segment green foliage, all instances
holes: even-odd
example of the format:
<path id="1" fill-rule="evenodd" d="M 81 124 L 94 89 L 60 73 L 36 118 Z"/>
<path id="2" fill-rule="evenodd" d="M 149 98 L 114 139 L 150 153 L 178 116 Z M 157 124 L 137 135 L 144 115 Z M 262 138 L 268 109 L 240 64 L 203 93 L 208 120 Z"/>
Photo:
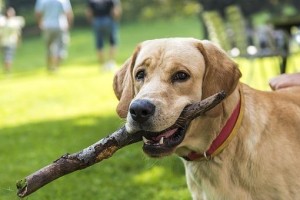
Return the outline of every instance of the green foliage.
<path id="1" fill-rule="evenodd" d="M 123 21 L 135 21 L 137 20 L 141 21 L 145 21 L 157 19 L 163 19 L 161 18 L 169 19 L 174 18 L 180 16 L 193 16 L 197 14 L 199 8 L 199 4 L 195 1 L 191 0 L 154 0 L 150 1 L 146 0 L 142 0 L 138 3 L 133 0 L 123 1 L 122 3 L 124 10 Z"/>
<path id="2" fill-rule="evenodd" d="M 196 15 L 201 7 L 197 0 L 127 0 L 121 0 L 123 9 L 122 22 L 145 21 L 156 19 L 169 19 L 178 17 L 184 17 Z M 247 16 L 251 15 L 258 12 L 268 12 L 272 17 L 274 13 L 275 16 L 283 14 L 284 15 L 288 15 L 298 12 L 295 8 L 299 7 L 299 0 L 283 0 L 279 1 L 269 0 L 262 1 L 258 0 L 247 1 L 243 0 L 237 0 L 236 3 L 240 6 Z M 36 25 L 34 17 L 34 5 L 37 0 L 12 0 L 6 1 L 8 6 L 10 5 L 16 8 L 18 14 L 24 16 L 28 25 L 25 29 L 33 29 Z M 87 25 L 87 22 L 85 18 L 85 10 L 87 1 L 77 0 L 71 0 L 75 16 L 75 25 Z M 217 2 L 214 6 L 218 7 L 223 5 L 222 2 Z M 212 2 L 207 1 L 207 4 L 211 4 Z M 1 0 L 0 2 L 0 9 L 1 7 Z"/>
<path id="3" fill-rule="evenodd" d="M 0 92 L 5 95 L 0 97 L 1 106 L 0 110 L 2 117 L 0 132 L 0 150 L 2 155 L 0 159 L 0 169 L 3 173 L 1 177 L 0 199 L 16 199 L 16 192 L 15 181 L 48 164 L 67 152 L 76 152 L 93 143 L 119 128 L 123 123 L 114 112 L 117 102 L 112 90 L 112 73 L 105 73 L 99 74 L 97 67 L 71 67 L 63 69 L 56 75 L 49 76 L 43 73 L 39 73 L 20 77 L 12 77 L 1 80 Z M 83 171 L 73 173 L 50 184 L 28 198 L 33 200 L 54 199 L 93 199 L 97 198 L 106 199 L 127 199 L 133 197 L 137 199 L 144 199 L 149 196 L 156 196 L 156 191 L 160 190 L 159 195 L 166 195 L 165 190 L 173 190 L 176 194 L 178 187 L 188 198 L 188 193 L 186 188 L 183 168 L 178 158 L 168 158 L 162 161 L 153 160 L 145 157 L 141 150 L 141 143 L 121 150 L 110 159 Z M 144 174 L 151 173 L 154 171 L 154 179 Z M 159 169 L 160 173 L 155 173 L 155 169 Z M 162 199 L 157 196 L 152 199 Z"/>
<path id="4" fill-rule="evenodd" d="M 169 19 L 179 17 L 189 17 L 197 15 L 199 4 L 194 0 L 138 0 L 140 1 L 132 0 L 121 1 L 123 10 L 122 21 L 128 23 L 135 21 L 147 21 L 156 19 Z M 36 22 L 34 14 L 34 8 L 35 0 L 11 0 L 9 4 L 16 8 L 17 14 L 25 17 L 27 26 L 25 27 L 26 33 L 32 34 L 36 32 Z M 75 26 L 87 26 L 88 24 L 85 15 L 87 1 L 77 0 L 71 0 L 75 18 Z"/>

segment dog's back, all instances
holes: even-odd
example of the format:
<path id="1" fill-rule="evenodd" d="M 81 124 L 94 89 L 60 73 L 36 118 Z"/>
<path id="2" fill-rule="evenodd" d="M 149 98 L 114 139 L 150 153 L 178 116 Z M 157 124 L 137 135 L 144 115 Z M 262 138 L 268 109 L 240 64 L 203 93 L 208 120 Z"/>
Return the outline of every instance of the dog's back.
<path id="1" fill-rule="evenodd" d="M 246 160 L 248 172 L 254 171 L 253 177 L 249 173 L 249 180 L 253 179 L 257 191 L 260 183 L 262 192 L 256 193 L 258 199 L 300 199 L 300 187 L 300 172 L 299 174 L 300 161 L 300 86 L 279 91 L 273 92 L 261 92 L 249 89 L 245 89 L 245 101 L 247 112 L 244 117 L 245 124 L 241 126 L 246 130 L 240 132 L 246 151 L 245 160 L 249 155 L 249 161 Z"/>

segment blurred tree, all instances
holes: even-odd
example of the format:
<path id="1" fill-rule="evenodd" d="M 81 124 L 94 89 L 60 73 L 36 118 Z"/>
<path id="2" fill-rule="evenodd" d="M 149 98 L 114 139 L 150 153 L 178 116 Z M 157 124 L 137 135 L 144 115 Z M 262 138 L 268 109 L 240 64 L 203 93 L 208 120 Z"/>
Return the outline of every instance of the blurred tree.
<path id="1" fill-rule="evenodd" d="M 192 15 L 198 7 L 197 0 L 137 0 L 121 0 L 124 14 L 122 20 L 125 22 L 130 21 L 154 19 L 165 17 L 171 17 L 183 15 Z M 20 14 L 30 18 L 29 15 L 32 15 L 34 6 L 36 0 L 7 0 L 7 6 L 13 6 Z M 85 23 L 81 18 L 85 18 L 84 13 L 86 5 L 86 1 L 78 0 L 71 0 L 76 19 L 77 19 L 78 17 L 79 21 L 75 20 L 75 24 L 76 22 Z"/>
<path id="2" fill-rule="evenodd" d="M 220 5 L 230 1 L 240 5 L 243 12 L 246 17 L 260 11 L 276 12 L 281 9 L 283 4 L 289 4 L 295 7 L 299 13 L 300 7 L 300 0 L 232 0 L 121 0 L 123 9 L 122 22 L 143 21 L 148 20 L 163 19 L 161 18 L 168 19 L 183 16 L 194 16 L 198 14 L 199 4 L 201 8 Z M 0 0 L 1 3 L 6 2 L 6 6 L 13 6 L 16 10 L 18 14 L 25 17 L 27 26 L 26 29 L 31 29 L 36 25 L 33 12 L 35 3 L 36 0 Z M 71 0 L 75 17 L 75 26 L 84 26 L 88 25 L 85 16 L 86 1 L 80 0 Z M 218 5 L 214 2 L 219 1 Z M 203 3 L 202 7 L 199 3 Z"/>
<path id="3" fill-rule="evenodd" d="M 140 1 L 132 0 L 122 1 L 123 11 L 124 9 L 123 21 L 127 22 L 128 21 L 146 20 L 150 20 L 162 18 L 174 18 L 172 17 L 195 15 L 198 10 L 199 6 L 196 0 L 150 0 L 152 1 L 146 0 L 138 0 Z"/>
<path id="4" fill-rule="evenodd" d="M 5 1 L 4 0 L 0 0 L 0 15 L 3 14 L 3 10 L 5 6 Z"/>

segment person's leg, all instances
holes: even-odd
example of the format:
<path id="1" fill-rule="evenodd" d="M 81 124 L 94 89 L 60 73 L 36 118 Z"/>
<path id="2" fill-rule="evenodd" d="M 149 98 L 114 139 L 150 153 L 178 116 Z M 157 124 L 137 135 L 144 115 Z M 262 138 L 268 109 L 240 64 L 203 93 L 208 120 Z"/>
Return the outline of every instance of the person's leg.
<path id="1" fill-rule="evenodd" d="M 60 32 L 58 44 L 58 47 L 59 61 L 60 62 L 68 57 L 68 47 L 70 40 L 69 32 L 67 30 L 64 30 L 60 31 Z"/>
<path id="2" fill-rule="evenodd" d="M 114 45 L 110 45 L 109 52 L 109 60 L 115 60 L 116 53 L 117 51 L 117 47 Z"/>
<path id="3" fill-rule="evenodd" d="M 48 71 L 54 71 L 55 69 L 56 58 L 54 56 L 54 49 L 53 44 L 54 38 L 54 34 L 53 30 L 47 29 L 45 29 L 44 32 L 44 37 L 46 45 L 46 59 L 47 67 Z"/>
<path id="4" fill-rule="evenodd" d="M 50 70 L 53 71 L 57 70 L 59 68 L 61 60 L 60 53 L 61 55 L 62 41 L 62 35 L 63 35 L 61 30 L 57 29 L 56 30 L 52 30 L 52 35 L 50 47 L 50 57 L 49 57 L 51 65 L 50 64 L 51 68 Z"/>
<path id="5" fill-rule="evenodd" d="M 56 56 L 50 54 L 50 56 L 48 53 L 47 62 L 47 67 L 48 71 L 52 72 L 53 71 L 57 70 L 57 69 L 59 65 L 59 58 Z"/>
<path id="6" fill-rule="evenodd" d="M 108 64 L 110 65 L 109 68 L 113 69 L 114 67 L 115 69 L 116 65 L 115 59 L 117 51 L 118 33 L 118 25 L 117 23 L 113 21 L 113 18 L 110 23 L 110 27 L 109 42 L 110 46 L 109 47 L 109 60 Z"/>
<path id="7" fill-rule="evenodd" d="M 97 56 L 98 60 L 101 65 L 103 64 L 105 60 L 104 51 L 103 31 L 103 20 L 100 18 L 94 18 L 92 23 L 93 27 L 94 34 L 95 38 L 96 47 L 97 51 Z"/>
<path id="8" fill-rule="evenodd" d="M 5 73 L 7 73 L 11 72 L 12 64 L 12 60 L 6 60 L 4 64 L 4 69 Z"/>
<path id="9" fill-rule="evenodd" d="M 3 57 L 4 63 L 4 72 L 9 73 L 11 71 L 12 63 L 15 52 L 15 47 L 13 46 L 5 46 L 7 47 L 3 47 L 4 59 Z"/>
<path id="10" fill-rule="evenodd" d="M 108 54 L 109 59 L 105 64 L 105 68 L 108 70 L 114 70 L 116 67 L 115 54 L 116 56 L 116 46 L 112 45 L 110 45 L 109 50 L 109 56 Z"/>
<path id="11" fill-rule="evenodd" d="M 103 65 L 105 60 L 104 52 L 103 48 L 97 48 L 97 57 L 100 64 L 101 65 Z"/>
<path id="12" fill-rule="evenodd" d="M 111 20 L 111 26 L 110 39 L 109 43 L 110 41 L 110 59 L 114 60 L 116 55 L 118 39 L 118 23 L 116 22 L 112 19 Z"/>

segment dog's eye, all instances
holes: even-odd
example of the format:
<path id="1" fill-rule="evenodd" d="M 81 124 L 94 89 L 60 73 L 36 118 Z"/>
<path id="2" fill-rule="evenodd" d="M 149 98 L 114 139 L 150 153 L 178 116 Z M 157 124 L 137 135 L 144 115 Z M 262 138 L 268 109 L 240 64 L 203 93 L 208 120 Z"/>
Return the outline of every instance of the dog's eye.
<path id="1" fill-rule="evenodd" d="M 187 80 L 187 78 L 188 80 L 190 76 L 186 73 L 184 72 L 179 72 L 175 73 L 172 77 L 172 82 L 182 82 Z"/>
<path id="2" fill-rule="evenodd" d="M 145 71 L 143 70 L 139 70 L 141 71 L 138 71 L 135 77 L 136 80 L 140 81 L 144 80 L 145 75 Z"/>

